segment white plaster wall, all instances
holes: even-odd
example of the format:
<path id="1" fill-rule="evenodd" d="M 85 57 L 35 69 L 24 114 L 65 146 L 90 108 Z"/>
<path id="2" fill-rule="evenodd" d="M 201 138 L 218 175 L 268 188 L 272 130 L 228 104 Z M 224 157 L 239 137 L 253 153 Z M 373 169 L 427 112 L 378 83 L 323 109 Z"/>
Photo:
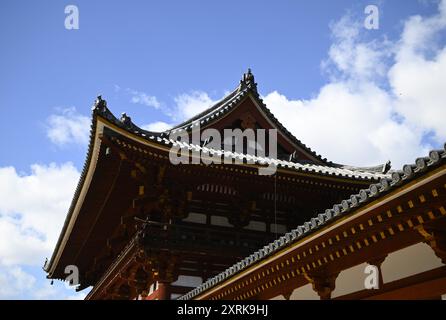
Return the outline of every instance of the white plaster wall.
<path id="1" fill-rule="evenodd" d="M 433 269 L 443 266 L 441 260 L 437 257 L 432 249 L 426 243 L 419 243 L 389 254 L 384 261 L 381 268 L 384 283 L 390 282 Z"/>
<path id="2" fill-rule="evenodd" d="M 368 275 L 364 273 L 367 263 L 363 263 L 340 272 L 336 280 L 335 289 L 332 293 L 331 297 L 333 298 L 348 294 L 359 291 L 365 289 L 364 285 L 364 281 Z"/>
<path id="3" fill-rule="evenodd" d="M 182 221 L 189 222 L 205 224 L 206 222 L 206 216 L 205 214 L 195 213 L 189 213 L 187 217 L 182 220 Z"/>
<path id="4" fill-rule="evenodd" d="M 277 296 L 273 298 L 269 299 L 272 300 L 284 300 L 286 299 L 282 296 L 284 295 L 280 295 L 278 296 Z"/>
<path id="5" fill-rule="evenodd" d="M 290 297 L 290 300 L 320 300 L 320 298 L 317 294 L 313 289 L 311 283 L 306 285 L 299 288 L 295 289 Z"/>
<path id="6" fill-rule="evenodd" d="M 232 226 L 229 222 L 227 217 L 221 216 L 211 216 L 211 224 L 214 225 L 228 227 L 232 227 Z"/>
<path id="7" fill-rule="evenodd" d="M 245 229 L 257 231 L 266 231 L 266 223 L 261 221 L 250 221 L 248 225 L 245 227 L 243 228 Z"/>
<path id="8" fill-rule="evenodd" d="M 426 243 L 419 243 L 414 245 L 389 254 L 386 258 L 381 266 L 381 270 L 384 283 L 386 283 L 404 278 L 440 267 L 444 265 L 431 248 Z M 335 290 L 332 293 L 331 297 L 334 298 L 359 291 L 365 289 L 364 282 L 368 274 L 364 273 L 367 263 L 364 263 L 345 270 L 340 273 L 336 280 Z M 320 299 L 310 283 L 305 286 L 295 289 L 290 297 L 290 300 L 318 300 Z M 270 300 L 285 300 L 282 294 Z M 441 299 L 446 300 L 446 293 Z"/>

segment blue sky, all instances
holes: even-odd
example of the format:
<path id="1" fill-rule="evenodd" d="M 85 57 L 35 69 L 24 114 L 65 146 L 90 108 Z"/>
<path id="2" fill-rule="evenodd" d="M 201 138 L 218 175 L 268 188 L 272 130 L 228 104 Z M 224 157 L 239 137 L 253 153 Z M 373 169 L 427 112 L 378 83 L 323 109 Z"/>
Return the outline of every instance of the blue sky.
<path id="1" fill-rule="evenodd" d="M 438 1 L 395 0 L 367 1 L 196 1 L 14 1 L 0 2 L 0 108 L 3 117 L 0 129 L 0 201 L 9 196 L 8 205 L 0 207 L 0 230 L 8 230 L 20 244 L 20 239 L 29 241 L 26 260 L 15 256 L 11 251 L 18 251 L 20 246 L 11 241 L 10 249 L 0 246 L 0 267 L 7 275 L 0 278 L 0 289 L 7 281 L 11 290 L 0 291 L 0 298 L 65 298 L 74 294 L 58 284 L 55 289 L 49 288 L 38 263 L 50 254 L 84 161 L 91 105 L 100 92 L 114 113 L 127 112 L 137 124 L 147 126 L 159 122 L 164 126 L 177 122 L 210 104 L 235 87 L 244 71 L 251 67 L 267 104 L 295 134 L 316 151 L 335 161 L 359 165 L 376 164 L 390 159 L 397 165 L 412 161 L 429 149 L 440 147 L 446 138 L 440 121 L 445 114 L 438 101 L 446 101 L 440 86 L 444 84 L 445 13 Z M 364 9 L 369 4 L 378 5 L 381 25 L 378 30 L 367 30 L 360 26 L 365 18 Z M 79 8 L 79 30 L 68 30 L 64 28 L 65 6 L 73 4 Z M 41 210 L 32 209 L 39 200 L 23 190 L 30 186 L 30 190 L 51 190 L 40 197 L 40 201 L 56 201 L 57 205 L 43 204 Z M 38 212 L 49 212 L 40 219 L 54 219 L 54 227 L 41 226 Z M 67 186 L 59 187 L 55 182 L 66 182 Z M 0 234 L 0 242 L 10 242 Z M 409 82 L 419 76 L 419 83 Z M 420 20 L 409 18 L 419 14 Z M 42 293 L 33 295 L 29 290 Z"/>

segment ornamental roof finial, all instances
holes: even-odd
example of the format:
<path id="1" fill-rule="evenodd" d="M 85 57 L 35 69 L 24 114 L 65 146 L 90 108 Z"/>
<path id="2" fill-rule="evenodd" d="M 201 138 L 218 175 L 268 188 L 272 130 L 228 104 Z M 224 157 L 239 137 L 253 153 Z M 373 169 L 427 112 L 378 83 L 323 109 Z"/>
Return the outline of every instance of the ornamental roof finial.
<path id="1" fill-rule="evenodd" d="M 251 68 L 248 68 L 247 72 L 243 74 L 243 76 L 240 82 L 241 88 L 249 88 L 255 90 L 253 91 L 257 91 L 257 84 L 255 83 L 255 79 L 253 74 L 251 70 Z"/>
<path id="2" fill-rule="evenodd" d="M 125 126 L 130 127 L 132 124 L 131 118 L 124 112 L 125 113 L 122 113 L 120 120 Z"/>
<path id="3" fill-rule="evenodd" d="M 93 106 L 93 110 L 102 111 L 100 112 L 105 112 L 107 109 L 107 104 L 106 100 L 103 100 L 101 95 L 98 95 L 96 100 L 95 101 Z"/>

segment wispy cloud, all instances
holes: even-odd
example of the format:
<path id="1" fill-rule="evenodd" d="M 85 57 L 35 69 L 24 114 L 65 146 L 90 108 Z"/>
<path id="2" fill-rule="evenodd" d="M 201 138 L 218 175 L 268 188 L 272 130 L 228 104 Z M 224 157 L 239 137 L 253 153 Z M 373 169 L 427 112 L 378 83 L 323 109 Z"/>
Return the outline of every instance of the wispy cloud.
<path id="1" fill-rule="evenodd" d="M 91 122 L 90 118 L 79 113 L 78 113 L 74 107 L 68 108 L 60 108 L 56 109 L 56 113 L 49 116 L 46 123 L 47 137 L 55 144 L 59 146 L 74 144 L 85 145 L 88 143 L 90 123 Z"/>
<path id="2" fill-rule="evenodd" d="M 156 132 L 160 132 L 165 131 L 173 127 L 173 125 L 165 122 L 159 121 L 144 125 L 141 127 L 146 130 Z"/>
<path id="3" fill-rule="evenodd" d="M 126 88 L 127 93 L 131 95 L 130 102 L 135 104 L 139 104 L 158 109 L 161 107 L 161 103 L 158 100 L 156 96 L 150 95 L 144 92 L 142 92 L 127 88 L 127 90 Z"/>
<path id="4" fill-rule="evenodd" d="M 33 164 L 29 173 L 18 173 L 14 167 L 0 167 L 0 298 L 6 299 L 23 298 L 60 298 L 74 294 L 74 291 L 69 291 L 60 286 L 49 286 L 48 281 L 43 281 L 42 267 L 46 257 L 50 257 L 55 245 L 61 229 L 79 177 L 79 172 L 70 162 L 60 165 L 53 164 L 45 165 Z M 33 274 L 28 271 L 33 269 Z"/>
<path id="5" fill-rule="evenodd" d="M 42 265 L 44 256 L 50 253 L 57 239 L 74 191 L 79 175 L 78 170 L 70 163 L 59 165 L 53 164 L 48 165 L 32 164 L 30 173 L 18 173 L 14 167 L 0 167 L 0 264 L 9 265 L 19 264 L 36 265 Z"/>
<path id="6" fill-rule="evenodd" d="M 275 91 L 265 96 L 265 102 L 282 123 L 307 144 L 330 159 L 335 161 L 360 165 L 367 165 L 391 159 L 395 166 L 399 166 L 425 153 L 432 146 L 426 138 L 426 134 L 430 136 L 435 143 L 443 143 L 446 139 L 446 125 L 444 127 L 446 92 L 443 87 L 446 82 L 446 45 L 437 41 L 439 35 L 446 30 L 446 0 L 439 4 L 438 14 L 428 17 L 415 16 L 406 20 L 400 37 L 395 41 L 390 41 L 384 37 L 365 42 L 363 35 L 367 31 L 362 25 L 347 15 L 332 25 L 333 42 L 329 50 L 327 59 L 321 64 L 330 77 L 329 83 L 321 87 L 316 97 L 309 100 L 293 100 Z"/>
<path id="7" fill-rule="evenodd" d="M 200 91 L 191 91 L 193 92 L 181 94 L 174 98 L 175 103 L 175 107 L 170 112 L 171 118 L 178 122 L 183 121 L 194 116 L 209 107 L 216 103 L 216 101 L 210 98 L 210 97 L 206 92 Z"/>
<path id="8" fill-rule="evenodd" d="M 212 105 L 215 101 L 205 92 L 197 90 L 180 94 L 174 97 L 174 106 L 168 106 L 168 104 L 160 102 L 158 98 L 145 92 L 139 91 L 129 88 L 124 91 L 130 95 L 130 103 L 139 104 L 158 109 L 166 115 L 170 117 L 173 122 L 179 122 L 191 117 Z M 120 92 L 120 86 L 115 85 L 116 90 Z"/>
<path id="9" fill-rule="evenodd" d="M 174 126 L 174 124 L 179 123 L 190 118 L 216 103 L 217 101 L 212 99 L 206 92 L 200 91 L 192 91 L 188 93 L 184 93 L 174 97 L 174 106 L 170 108 L 166 107 L 162 108 L 162 112 L 169 117 L 170 120 L 169 123 L 160 121 L 158 121 L 142 126 L 146 130 L 158 132 L 167 130 Z"/>

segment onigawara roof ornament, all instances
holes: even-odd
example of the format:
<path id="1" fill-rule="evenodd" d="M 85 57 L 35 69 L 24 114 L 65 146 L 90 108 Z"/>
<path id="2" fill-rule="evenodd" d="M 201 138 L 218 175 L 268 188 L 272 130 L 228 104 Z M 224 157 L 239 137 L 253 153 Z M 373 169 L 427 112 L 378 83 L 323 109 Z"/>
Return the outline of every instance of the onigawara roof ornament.
<path id="1" fill-rule="evenodd" d="M 247 72 L 243 74 L 243 76 L 241 80 L 240 81 L 240 89 L 249 88 L 256 92 L 257 92 L 257 83 L 255 83 L 255 79 L 253 74 L 250 68 L 248 68 Z"/>
<path id="2" fill-rule="evenodd" d="M 120 121 L 127 127 L 131 126 L 132 122 L 130 117 L 125 113 L 122 113 L 121 116 Z"/>
<path id="3" fill-rule="evenodd" d="M 98 95 L 96 100 L 95 101 L 93 106 L 93 110 L 96 110 L 101 112 L 105 112 L 107 109 L 107 104 L 106 100 L 103 100 L 101 95 Z"/>
<path id="4" fill-rule="evenodd" d="M 383 167 L 382 172 L 384 174 L 386 174 L 391 168 L 391 162 L 392 161 L 388 160 Z"/>

